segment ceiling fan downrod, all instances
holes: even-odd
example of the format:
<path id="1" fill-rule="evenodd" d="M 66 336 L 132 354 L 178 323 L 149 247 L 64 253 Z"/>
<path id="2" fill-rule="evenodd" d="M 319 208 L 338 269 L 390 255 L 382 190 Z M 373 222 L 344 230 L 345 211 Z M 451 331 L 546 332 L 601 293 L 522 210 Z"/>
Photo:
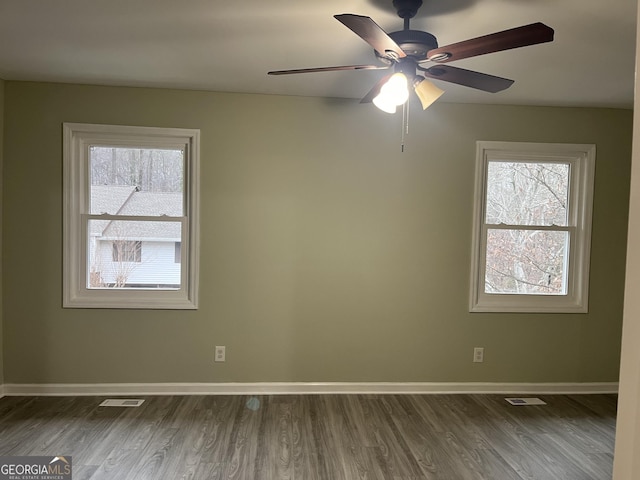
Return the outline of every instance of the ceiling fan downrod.
<path id="1" fill-rule="evenodd" d="M 419 9 L 422 5 L 422 0 L 393 0 L 393 4 L 397 11 L 398 16 L 404 20 L 404 30 L 410 30 L 409 23 L 410 19 L 414 17 Z"/>
<path id="2" fill-rule="evenodd" d="M 404 26 L 403 30 L 388 33 L 388 35 L 400 48 L 407 56 L 411 56 L 415 58 L 417 62 L 427 62 L 427 51 L 438 48 L 438 43 L 436 37 L 427 32 L 410 29 L 410 19 L 416 16 L 419 9 L 423 5 L 423 0 L 393 0 L 393 4 L 396 9 L 398 16 L 404 20 Z M 381 55 L 376 52 L 376 56 L 384 63 L 388 63 L 391 61 L 397 61 L 397 59 L 389 59 L 387 55 Z"/>

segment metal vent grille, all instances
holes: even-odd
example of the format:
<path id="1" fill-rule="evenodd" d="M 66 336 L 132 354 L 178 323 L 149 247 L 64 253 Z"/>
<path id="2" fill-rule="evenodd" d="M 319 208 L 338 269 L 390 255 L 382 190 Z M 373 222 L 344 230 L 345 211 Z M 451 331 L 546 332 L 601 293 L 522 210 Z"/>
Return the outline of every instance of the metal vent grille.
<path id="1" fill-rule="evenodd" d="M 139 407 L 145 401 L 141 399 L 107 399 L 100 404 L 100 406 L 109 407 Z"/>
<path id="2" fill-rule="evenodd" d="M 512 405 L 518 406 L 537 405 L 546 405 L 546 402 L 545 402 L 539 398 L 533 397 L 528 398 L 505 398 L 506 401 Z"/>

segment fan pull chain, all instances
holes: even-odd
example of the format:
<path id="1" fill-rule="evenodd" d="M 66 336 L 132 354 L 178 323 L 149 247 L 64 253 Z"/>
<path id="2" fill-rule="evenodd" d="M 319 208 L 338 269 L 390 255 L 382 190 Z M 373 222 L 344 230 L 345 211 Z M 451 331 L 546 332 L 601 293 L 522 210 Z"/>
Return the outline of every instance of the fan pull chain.
<path id="1" fill-rule="evenodd" d="M 405 102 L 403 105 L 402 116 L 402 124 L 401 147 L 401 152 L 404 153 L 405 142 L 405 138 L 409 131 L 409 102 Z"/>

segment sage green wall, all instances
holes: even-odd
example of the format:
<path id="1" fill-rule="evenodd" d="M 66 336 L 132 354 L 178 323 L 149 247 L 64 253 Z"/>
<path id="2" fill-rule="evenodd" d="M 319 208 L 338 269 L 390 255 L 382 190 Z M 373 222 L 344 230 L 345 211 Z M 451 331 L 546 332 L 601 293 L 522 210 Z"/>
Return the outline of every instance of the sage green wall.
<path id="1" fill-rule="evenodd" d="M 258 381 L 577 382 L 618 381 L 632 129 L 632 110 L 462 105 L 439 102 L 425 112 L 413 109 L 405 154 L 400 152 L 400 119 L 347 100 L 13 82 L 5 86 L 5 210 L 4 227 L 5 379 L 7 383 L 86 382 L 254 382 Z M 160 311 L 61 309 L 62 121 L 192 128 L 201 128 L 201 298 L 199 311 Z M 597 143 L 597 158 L 589 314 L 471 314 L 467 311 L 476 140 Z M 213 345 L 227 345 L 227 363 L 213 364 Z M 472 364 L 472 347 L 485 346 L 485 363 Z"/>
<path id="2" fill-rule="evenodd" d="M 2 186 L 3 154 L 3 143 L 4 121 L 4 81 L 0 79 L 0 252 L 2 252 L 2 228 L 3 190 Z M 2 256 L 0 253 L 0 385 L 2 385 L 4 380 L 3 345 L 3 311 L 2 278 L 2 269 L 3 265 Z"/>

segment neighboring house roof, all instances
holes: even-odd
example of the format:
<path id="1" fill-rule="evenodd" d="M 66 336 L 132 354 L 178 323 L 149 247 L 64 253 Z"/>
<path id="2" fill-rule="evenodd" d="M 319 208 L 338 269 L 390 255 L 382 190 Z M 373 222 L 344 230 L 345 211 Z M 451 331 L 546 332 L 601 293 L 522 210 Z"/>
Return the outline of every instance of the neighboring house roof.
<path id="1" fill-rule="evenodd" d="M 91 188 L 91 198 L 90 213 L 95 214 L 100 214 L 105 213 L 112 214 L 116 214 L 131 195 L 136 190 L 136 186 L 120 186 L 98 185 L 93 185 Z"/>
<path id="2" fill-rule="evenodd" d="M 91 213 L 106 213 L 133 216 L 167 216 L 178 217 L 183 215 L 183 194 L 171 192 L 143 192 L 137 191 L 135 186 L 130 187 L 108 186 L 91 186 Z M 171 240 L 175 241 L 181 238 L 180 230 L 181 226 L 179 222 L 162 222 L 106 221 L 99 220 L 91 222 L 91 234 L 98 237 L 107 237 L 112 239 L 135 240 Z"/>
<path id="3" fill-rule="evenodd" d="M 123 205 L 136 190 L 136 186 L 120 186 L 98 185 L 91 186 L 90 214 L 116 214 Z M 94 220 L 90 222 L 89 228 L 91 236 L 100 236 L 109 223 L 109 220 Z"/>
<path id="4" fill-rule="evenodd" d="M 134 192 L 130 198 L 122 207 L 118 213 L 124 215 L 152 215 L 183 216 L 183 193 L 153 192 Z"/>

